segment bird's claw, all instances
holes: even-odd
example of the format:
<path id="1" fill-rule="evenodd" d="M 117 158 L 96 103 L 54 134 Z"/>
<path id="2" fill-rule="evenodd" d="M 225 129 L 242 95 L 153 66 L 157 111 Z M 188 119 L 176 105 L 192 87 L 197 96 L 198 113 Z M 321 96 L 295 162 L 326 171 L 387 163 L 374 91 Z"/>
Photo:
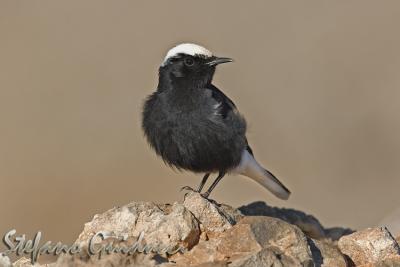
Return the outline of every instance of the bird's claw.
<path id="1" fill-rule="evenodd" d="M 208 198 L 210 194 L 211 193 L 207 192 L 201 193 L 197 190 L 196 190 L 189 186 L 184 186 L 180 189 L 181 193 L 183 191 L 190 191 L 200 193 L 200 195 L 204 198 L 207 199 L 208 199 Z M 185 195 L 186 196 L 188 193 L 185 194 Z"/>
<path id="2" fill-rule="evenodd" d="M 180 189 L 181 192 L 184 191 L 199 192 L 198 191 L 189 186 L 184 186 Z M 188 192 L 186 192 L 184 195 L 184 201 L 186 197 L 189 193 L 190 192 Z"/>
<path id="3" fill-rule="evenodd" d="M 181 191 L 185 191 L 183 190 L 190 191 L 198 192 L 189 186 L 183 186 L 180 190 Z"/>

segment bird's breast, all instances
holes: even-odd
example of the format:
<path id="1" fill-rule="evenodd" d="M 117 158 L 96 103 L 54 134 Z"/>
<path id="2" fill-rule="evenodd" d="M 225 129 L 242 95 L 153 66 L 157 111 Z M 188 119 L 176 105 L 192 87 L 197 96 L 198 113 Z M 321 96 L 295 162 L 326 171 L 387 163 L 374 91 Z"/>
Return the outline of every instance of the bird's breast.
<path id="1" fill-rule="evenodd" d="M 215 110 L 212 106 L 216 103 L 207 103 L 199 101 L 187 101 L 178 105 L 179 101 L 167 101 L 167 99 L 160 99 L 150 104 L 151 108 L 145 108 L 143 121 L 144 129 L 147 139 L 158 155 L 159 155 L 169 164 L 179 168 L 191 170 L 197 172 L 205 172 L 225 170 L 230 169 L 239 164 L 242 152 L 246 145 L 244 130 L 236 129 L 233 124 L 225 123 L 221 120 L 215 120 Z"/>

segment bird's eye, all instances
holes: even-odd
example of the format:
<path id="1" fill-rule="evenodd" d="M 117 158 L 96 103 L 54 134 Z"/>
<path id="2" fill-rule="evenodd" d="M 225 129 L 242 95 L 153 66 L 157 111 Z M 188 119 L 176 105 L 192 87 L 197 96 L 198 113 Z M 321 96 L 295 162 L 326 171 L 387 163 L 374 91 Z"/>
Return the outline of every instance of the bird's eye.
<path id="1" fill-rule="evenodd" d="M 194 64 L 194 60 L 192 58 L 188 57 L 184 59 L 184 62 L 186 66 L 193 66 Z"/>

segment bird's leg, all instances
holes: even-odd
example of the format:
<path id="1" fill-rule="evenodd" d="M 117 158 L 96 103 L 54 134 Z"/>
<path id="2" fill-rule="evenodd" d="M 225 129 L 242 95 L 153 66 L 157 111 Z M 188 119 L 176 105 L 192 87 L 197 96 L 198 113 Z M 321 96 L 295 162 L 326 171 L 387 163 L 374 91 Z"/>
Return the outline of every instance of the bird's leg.
<path id="1" fill-rule="evenodd" d="M 198 187 L 197 192 L 200 193 L 201 193 L 201 191 L 203 188 L 210 175 L 210 173 L 206 173 L 202 179 L 202 180 Z"/>
<path id="2" fill-rule="evenodd" d="M 206 182 L 210 175 L 210 173 L 206 173 L 204 177 L 202 179 L 201 183 L 199 185 L 197 190 L 195 190 L 192 188 L 188 186 L 186 186 L 182 187 L 180 191 L 187 190 L 188 190 L 200 193 L 204 186 Z"/>
<path id="3" fill-rule="evenodd" d="M 218 176 L 209 188 L 204 194 L 202 194 L 203 197 L 208 198 L 213 189 L 214 189 L 221 179 L 225 176 L 225 172 L 220 172 Z"/>

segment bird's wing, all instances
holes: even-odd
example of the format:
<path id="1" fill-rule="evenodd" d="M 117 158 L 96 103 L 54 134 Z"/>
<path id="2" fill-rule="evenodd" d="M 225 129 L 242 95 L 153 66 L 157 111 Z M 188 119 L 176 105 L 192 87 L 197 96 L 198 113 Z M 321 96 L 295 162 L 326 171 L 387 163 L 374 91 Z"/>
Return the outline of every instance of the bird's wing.
<path id="1" fill-rule="evenodd" d="M 238 113 L 238 110 L 236 106 L 233 101 L 214 85 L 210 85 L 207 89 L 211 90 L 211 97 L 219 104 L 215 106 L 218 110 L 218 114 L 224 119 L 226 118 L 229 113 L 229 112 L 233 112 Z M 248 143 L 247 138 L 246 139 L 246 143 L 247 145 L 246 150 L 253 156 L 253 152 L 251 148 Z"/>
<path id="2" fill-rule="evenodd" d="M 217 103 L 217 105 L 215 105 L 215 108 L 218 109 L 218 114 L 223 117 L 221 118 L 226 118 L 230 112 L 238 112 L 238 111 L 233 101 L 228 97 L 221 91 L 216 87 L 214 85 L 210 85 L 207 89 L 211 91 L 211 96 Z"/>

